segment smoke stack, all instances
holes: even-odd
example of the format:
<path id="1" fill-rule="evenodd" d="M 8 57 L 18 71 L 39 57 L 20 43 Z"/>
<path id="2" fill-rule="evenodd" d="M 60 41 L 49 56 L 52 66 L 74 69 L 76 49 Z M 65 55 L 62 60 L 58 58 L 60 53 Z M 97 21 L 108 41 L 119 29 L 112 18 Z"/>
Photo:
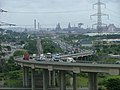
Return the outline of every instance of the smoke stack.
<path id="1" fill-rule="evenodd" d="M 34 28 L 36 31 L 36 19 L 34 19 Z"/>
<path id="2" fill-rule="evenodd" d="M 40 25 L 38 21 L 38 31 L 40 29 Z"/>

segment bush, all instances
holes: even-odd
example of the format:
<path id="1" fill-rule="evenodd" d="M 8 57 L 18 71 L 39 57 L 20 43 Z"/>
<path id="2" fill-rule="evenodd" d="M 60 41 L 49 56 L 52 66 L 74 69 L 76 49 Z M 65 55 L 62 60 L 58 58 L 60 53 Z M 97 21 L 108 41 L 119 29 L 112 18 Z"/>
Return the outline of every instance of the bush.
<path id="1" fill-rule="evenodd" d="M 108 79 L 105 85 L 107 89 L 108 90 L 120 90 L 120 78 L 111 78 L 109 79 Z"/>
<path id="2" fill-rule="evenodd" d="M 97 89 L 100 90 L 107 90 L 106 87 L 102 86 L 101 86 Z"/>
<path id="3" fill-rule="evenodd" d="M 14 52 L 13 56 L 21 56 L 27 51 L 23 50 L 18 50 Z"/>

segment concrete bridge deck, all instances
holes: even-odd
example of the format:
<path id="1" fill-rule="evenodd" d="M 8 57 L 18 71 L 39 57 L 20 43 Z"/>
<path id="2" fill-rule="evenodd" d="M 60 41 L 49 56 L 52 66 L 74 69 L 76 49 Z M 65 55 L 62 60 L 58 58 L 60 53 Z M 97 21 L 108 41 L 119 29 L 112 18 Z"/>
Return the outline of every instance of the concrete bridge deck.
<path id="1" fill-rule="evenodd" d="M 108 64 L 104 63 L 106 64 L 101 63 L 103 64 L 99 63 L 77 63 L 65 62 L 61 62 L 45 61 L 40 61 L 32 60 L 32 59 L 28 61 L 24 60 L 21 59 L 23 58 L 19 58 L 16 60 L 14 61 L 18 63 L 17 64 L 21 65 L 21 67 L 25 67 L 23 66 L 29 67 L 34 69 L 35 67 L 35 69 L 39 68 L 43 69 L 47 69 L 51 71 L 54 70 L 61 70 L 72 71 L 77 73 L 82 72 L 103 72 L 108 73 L 112 75 L 119 75 L 120 73 L 120 64 Z"/>

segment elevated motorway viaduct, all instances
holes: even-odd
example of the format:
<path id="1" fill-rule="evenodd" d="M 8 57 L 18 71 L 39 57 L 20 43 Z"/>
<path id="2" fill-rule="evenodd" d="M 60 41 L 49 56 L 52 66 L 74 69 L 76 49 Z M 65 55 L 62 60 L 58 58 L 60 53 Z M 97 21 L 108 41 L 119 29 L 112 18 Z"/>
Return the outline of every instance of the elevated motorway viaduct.
<path id="1" fill-rule="evenodd" d="M 32 60 L 26 61 L 19 58 L 18 58 L 14 61 L 23 68 L 23 85 L 26 87 L 28 87 L 29 83 L 28 76 L 29 69 L 31 72 L 31 90 L 35 90 L 35 71 L 38 69 L 42 69 L 43 73 L 43 89 L 41 90 L 49 90 L 48 87 L 54 86 L 55 88 L 57 80 L 58 80 L 58 82 L 59 90 L 67 90 L 66 87 L 66 72 L 71 71 L 73 75 L 72 74 L 73 80 L 73 89 L 71 90 L 78 90 L 77 85 L 77 74 L 81 72 L 86 73 L 88 73 L 88 90 L 96 90 L 98 89 L 97 84 L 97 73 L 109 73 L 111 75 L 119 75 L 120 73 L 120 64 L 101 64 L 93 63 L 95 64 L 89 63 L 76 63 L 60 62 L 56 62 L 38 61 Z M 57 71 L 57 76 L 56 74 Z M 50 74 L 51 73 L 53 74 Z M 57 77 L 59 78 L 56 78 Z"/>

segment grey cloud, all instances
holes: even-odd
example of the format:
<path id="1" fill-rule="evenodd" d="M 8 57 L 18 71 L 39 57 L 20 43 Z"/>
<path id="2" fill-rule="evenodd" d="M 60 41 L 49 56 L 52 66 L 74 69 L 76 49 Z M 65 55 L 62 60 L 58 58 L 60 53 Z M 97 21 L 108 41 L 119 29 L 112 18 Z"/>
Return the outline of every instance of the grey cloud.
<path id="1" fill-rule="evenodd" d="M 120 0 L 101 0 L 101 2 L 105 2 L 106 3 L 110 2 L 115 3 L 119 3 L 120 1 Z M 98 1 L 99 0 L 86 0 L 86 1 L 94 3 Z"/>
<path id="2" fill-rule="evenodd" d="M 13 11 L 17 12 L 24 11 L 37 12 L 46 11 L 44 12 L 49 11 L 66 11 L 79 10 L 86 9 L 84 10 L 92 9 L 92 4 L 97 2 L 97 0 L 0 0 L 0 3 L 2 3 L 2 7 L 3 7 L 9 11 L 9 10 L 15 12 Z M 79 20 L 84 17 L 89 18 L 89 14 L 91 13 L 88 12 L 86 12 L 86 14 L 82 12 L 81 11 L 78 15 L 78 13 L 66 14 L 56 14 L 58 15 L 53 14 L 47 15 L 49 14 L 42 15 L 44 14 L 36 15 L 38 14 L 31 15 L 27 14 L 23 15 L 25 14 L 10 14 L 6 15 L 9 16 L 9 17 L 4 17 L 6 21 L 7 20 L 11 22 L 13 21 L 17 23 L 21 23 L 23 22 L 23 18 L 26 18 L 24 23 L 27 24 L 25 23 L 31 24 L 30 21 L 31 21 L 35 18 L 41 20 L 39 21 L 43 21 L 40 23 L 47 23 L 45 24 L 49 23 L 53 23 L 55 24 L 57 22 L 62 21 L 60 22 L 65 21 L 72 21 Z M 117 11 L 118 10 L 116 6 L 117 4 L 119 7 L 118 2 L 120 2 L 120 0 L 101 0 L 101 2 L 103 2 L 109 5 L 106 6 L 109 8 Z M 111 13 L 113 12 L 110 12 L 107 14 Z M 111 7 L 112 5 L 113 7 L 113 8 Z M 91 12 L 92 15 L 92 10 Z M 8 18 L 10 17 L 11 17 L 12 18 Z M 45 17 L 47 18 L 44 18 Z"/>

